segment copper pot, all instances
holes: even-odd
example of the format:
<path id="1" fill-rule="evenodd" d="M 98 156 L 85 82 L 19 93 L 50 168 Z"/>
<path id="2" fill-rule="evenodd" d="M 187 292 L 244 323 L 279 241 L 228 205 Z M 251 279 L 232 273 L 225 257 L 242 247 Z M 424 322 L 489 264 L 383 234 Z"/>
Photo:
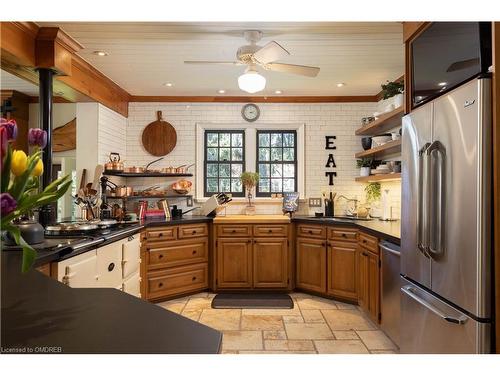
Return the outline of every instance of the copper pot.
<path id="1" fill-rule="evenodd" d="M 175 170 L 177 169 L 171 166 L 168 167 L 166 167 L 162 169 L 162 172 L 165 173 L 169 174 L 172 173 L 176 173 Z"/>
<path id="2" fill-rule="evenodd" d="M 134 166 L 130 167 L 126 167 L 124 170 L 124 172 L 129 173 L 143 173 L 145 172 L 145 168 L 143 167 L 139 167 Z"/>
<path id="3" fill-rule="evenodd" d="M 189 168 L 195 165 L 195 163 L 188 165 L 182 165 L 176 168 L 174 173 L 181 174 L 185 174 Z"/>

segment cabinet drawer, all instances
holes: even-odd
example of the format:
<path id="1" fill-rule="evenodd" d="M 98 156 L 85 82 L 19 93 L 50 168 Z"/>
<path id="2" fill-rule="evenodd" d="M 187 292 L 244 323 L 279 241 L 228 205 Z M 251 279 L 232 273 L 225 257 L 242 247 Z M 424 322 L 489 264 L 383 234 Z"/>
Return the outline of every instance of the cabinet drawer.
<path id="1" fill-rule="evenodd" d="M 183 238 L 190 238 L 204 236 L 208 235 L 208 228 L 207 224 L 194 224 L 192 225 L 183 225 L 178 227 L 178 238 L 182 239 Z"/>
<path id="2" fill-rule="evenodd" d="M 333 227 L 335 228 L 328 228 L 328 239 L 333 240 L 345 241 L 356 242 L 357 240 L 357 230 L 353 228 L 337 228 Z"/>
<path id="3" fill-rule="evenodd" d="M 183 265 L 208 261 L 208 239 L 204 238 L 202 239 L 184 240 L 180 240 L 170 243 L 165 244 L 160 247 L 149 248 L 148 269 L 151 269 L 167 267 L 174 267 Z"/>
<path id="4" fill-rule="evenodd" d="M 318 238 L 322 239 L 326 237 L 326 229 L 324 226 L 314 225 L 299 224 L 297 227 L 297 235 L 300 236 L 311 238 Z"/>
<path id="5" fill-rule="evenodd" d="M 258 237 L 262 237 L 277 236 L 284 237 L 288 236 L 288 225 L 284 224 L 286 225 L 254 225 L 253 230 L 253 235 Z"/>
<path id="6" fill-rule="evenodd" d="M 368 250 L 376 254 L 380 253 L 379 252 L 378 243 L 378 238 L 367 234 L 360 231 L 359 236 L 359 244 Z"/>
<path id="7" fill-rule="evenodd" d="M 219 236 L 242 237 L 247 237 L 252 235 L 251 229 L 251 225 L 219 225 L 217 228 L 217 235 Z"/>
<path id="8" fill-rule="evenodd" d="M 161 227 L 152 229 L 148 229 L 146 232 L 146 240 L 149 241 L 169 240 L 173 240 L 177 238 L 177 228 L 176 226 L 173 226 L 169 227 Z"/>
<path id="9" fill-rule="evenodd" d="M 148 299 L 156 299 L 173 295 L 185 293 L 201 289 L 204 289 L 208 287 L 208 267 L 207 262 L 203 264 L 199 264 L 173 268 L 166 270 L 150 272 L 147 278 Z"/>

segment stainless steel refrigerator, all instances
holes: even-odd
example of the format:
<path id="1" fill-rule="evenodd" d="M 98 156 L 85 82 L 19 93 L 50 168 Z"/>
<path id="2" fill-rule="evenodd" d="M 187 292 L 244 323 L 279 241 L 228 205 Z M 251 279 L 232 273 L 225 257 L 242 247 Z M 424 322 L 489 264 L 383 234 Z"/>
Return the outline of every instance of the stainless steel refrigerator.
<path id="1" fill-rule="evenodd" d="M 468 82 L 414 110 L 403 118 L 402 149 L 401 325 L 401 353 L 490 353 L 491 319 L 491 129 L 491 81 L 487 78 L 479 78 Z"/>

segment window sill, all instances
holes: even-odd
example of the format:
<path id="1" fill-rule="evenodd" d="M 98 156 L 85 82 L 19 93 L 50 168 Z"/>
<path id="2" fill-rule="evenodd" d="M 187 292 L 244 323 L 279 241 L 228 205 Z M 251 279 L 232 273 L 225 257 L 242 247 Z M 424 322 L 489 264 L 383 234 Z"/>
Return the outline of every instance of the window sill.
<path id="1" fill-rule="evenodd" d="M 281 198 L 272 198 L 261 197 L 257 198 L 253 198 L 251 202 L 258 205 L 263 204 L 277 204 L 281 205 L 283 203 L 283 199 Z M 228 204 L 243 204 L 248 202 L 248 198 L 237 197 L 239 198 L 233 198 L 233 200 Z M 195 203 L 203 203 L 205 202 L 209 199 L 205 197 L 201 197 L 203 198 L 197 198 L 195 199 Z M 299 202 L 305 202 L 308 200 L 304 199 L 299 199 Z"/>

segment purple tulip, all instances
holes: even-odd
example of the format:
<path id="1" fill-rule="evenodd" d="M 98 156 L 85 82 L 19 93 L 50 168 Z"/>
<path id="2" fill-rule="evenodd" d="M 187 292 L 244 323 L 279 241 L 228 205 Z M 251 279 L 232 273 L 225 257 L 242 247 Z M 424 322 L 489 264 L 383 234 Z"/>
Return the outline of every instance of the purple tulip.
<path id="1" fill-rule="evenodd" d="M 1 124 L 0 125 L 6 129 L 7 134 L 7 138 L 10 142 L 10 140 L 15 140 L 17 137 L 18 130 L 16 121 L 12 119 L 11 120 L 7 120 L 2 118 L 1 120 Z"/>
<path id="2" fill-rule="evenodd" d="M 34 128 L 29 130 L 28 135 L 28 141 L 29 145 L 34 146 L 38 146 L 43 149 L 47 144 L 47 134 L 44 130 L 36 128 Z"/>
<path id="3" fill-rule="evenodd" d="M 0 196 L 0 214 L 1 216 L 5 216 L 9 214 L 16 209 L 17 205 L 17 203 L 15 199 L 8 193 L 1 193 Z"/>

